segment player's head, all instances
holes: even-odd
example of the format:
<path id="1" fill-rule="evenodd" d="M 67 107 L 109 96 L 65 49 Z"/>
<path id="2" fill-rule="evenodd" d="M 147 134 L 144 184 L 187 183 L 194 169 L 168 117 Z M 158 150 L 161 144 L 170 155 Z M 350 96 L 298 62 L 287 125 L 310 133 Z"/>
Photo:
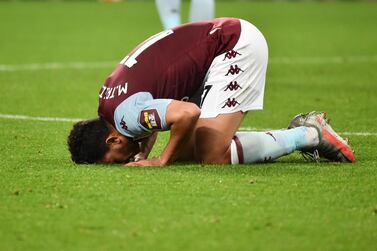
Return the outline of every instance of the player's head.
<path id="1" fill-rule="evenodd" d="M 116 131 L 111 125 L 101 118 L 91 120 L 81 121 L 75 124 L 68 137 L 68 146 L 71 153 L 71 157 L 74 162 L 80 164 L 103 163 L 125 163 L 129 161 L 131 157 L 138 153 L 139 149 L 137 142 L 134 142 Z"/>

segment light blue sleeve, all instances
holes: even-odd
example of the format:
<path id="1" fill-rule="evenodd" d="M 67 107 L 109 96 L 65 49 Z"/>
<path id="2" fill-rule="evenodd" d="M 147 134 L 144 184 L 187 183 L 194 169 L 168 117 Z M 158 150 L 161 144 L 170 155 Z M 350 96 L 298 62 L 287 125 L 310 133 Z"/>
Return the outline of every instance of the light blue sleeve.
<path id="1" fill-rule="evenodd" d="M 153 96 L 148 92 L 141 92 L 132 95 L 119 104 L 115 110 L 114 115 L 114 120 L 117 131 L 126 136 L 134 139 L 138 139 L 150 135 L 154 131 L 162 131 L 170 129 L 166 121 L 166 113 L 168 105 L 171 103 L 172 99 L 153 99 Z"/>

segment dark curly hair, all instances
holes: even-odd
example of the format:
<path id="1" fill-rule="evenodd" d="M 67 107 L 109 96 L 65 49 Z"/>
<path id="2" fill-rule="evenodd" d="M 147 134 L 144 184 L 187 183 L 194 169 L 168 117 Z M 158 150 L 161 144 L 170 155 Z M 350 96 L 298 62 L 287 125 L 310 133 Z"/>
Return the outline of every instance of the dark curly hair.
<path id="1" fill-rule="evenodd" d="M 104 119 L 100 118 L 95 119 L 77 122 L 73 127 L 70 133 L 67 143 L 71 154 L 71 158 L 75 163 L 80 164 L 88 164 L 95 163 L 103 158 L 105 154 L 108 150 L 108 147 L 105 141 L 107 136 L 109 135 L 110 131 Z"/>

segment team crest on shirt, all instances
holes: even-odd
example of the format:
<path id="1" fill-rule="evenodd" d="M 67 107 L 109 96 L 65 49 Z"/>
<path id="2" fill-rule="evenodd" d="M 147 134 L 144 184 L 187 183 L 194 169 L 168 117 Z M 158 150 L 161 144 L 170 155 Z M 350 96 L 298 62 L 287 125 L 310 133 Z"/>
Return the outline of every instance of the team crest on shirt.
<path id="1" fill-rule="evenodd" d="M 124 120 L 124 115 L 121 119 L 120 125 L 122 129 L 127 130 L 128 128 L 125 121 Z"/>
<path id="2" fill-rule="evenodd" d="M 161 120 L 158 113 L 156 109 L 148 109 L 150 110 L 145 110 L 141 111 L 139 121 L 140 119 L 140 124 L 147 129 L 151 130 L 154 129 L 161 129 Z"/>

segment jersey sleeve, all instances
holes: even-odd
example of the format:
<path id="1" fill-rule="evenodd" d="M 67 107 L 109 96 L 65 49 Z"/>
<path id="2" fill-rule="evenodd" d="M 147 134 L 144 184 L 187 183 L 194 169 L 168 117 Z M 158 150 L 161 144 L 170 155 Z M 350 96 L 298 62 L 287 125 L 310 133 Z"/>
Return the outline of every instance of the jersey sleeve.
<path id="1" fill-rule="evenodd" d="M 126 136 L 134 139 L 138 139 L 149 135 L 154 131 L 164 131 L 170 129 L 166 121 L 166 113 L 168 105 L 171 103 L 172 99 L 153 99 L 152 95 L 148 92 L 139 92 L 129 97 L 117 106 L 114 113 L 114 120 L 117 131 Z"/>

